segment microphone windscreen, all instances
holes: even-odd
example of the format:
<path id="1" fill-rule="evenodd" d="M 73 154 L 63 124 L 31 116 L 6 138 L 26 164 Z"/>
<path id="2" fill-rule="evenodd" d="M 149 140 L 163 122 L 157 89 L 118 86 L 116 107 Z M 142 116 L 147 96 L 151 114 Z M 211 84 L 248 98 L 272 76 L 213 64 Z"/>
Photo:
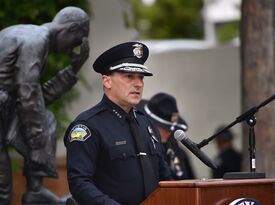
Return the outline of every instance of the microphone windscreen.
<path id="1" fill-rule="evenodd" d="M 186 136 L 185 132 L 184 131 L 179 129 L 180 130 L 176 130 L 174 133 L 174 138 L 178 141 L 179 141 L 183 140 Z"/>

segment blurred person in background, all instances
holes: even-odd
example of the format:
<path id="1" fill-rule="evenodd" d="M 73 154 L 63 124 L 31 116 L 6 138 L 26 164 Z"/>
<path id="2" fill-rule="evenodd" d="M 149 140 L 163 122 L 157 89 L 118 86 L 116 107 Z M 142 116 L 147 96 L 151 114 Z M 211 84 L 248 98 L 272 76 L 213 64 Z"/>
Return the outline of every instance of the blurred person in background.
<path id="1" fill-rule="evenodd" d="M 229 130 L 225 130 L 216 137 L 215 142 L 218 150 L 218 154 L 215 158 L 215 163 L 217 164 L 218 168 L 212 170 L 212 177 L 215 178 L 222 178 L 225 173 L 230 172 L 240 172 L 241 170 L 241 154 L 236 149 L 233 144 L 233 140 L 234 138 L 233 133 Z M 226 126 L 222 125 L 217 128 L 215 133 L 217 133 L 222 130 Z"/>
<path id="2" fill-rule="evenodd" d="M 179 114 L 176 99 L 172 96 L 166 93 L 156 93 L 149 101 L 144 99 L 138 104 L 137 109 L 145 113 L 149 118 L 157 127 L 161 136 L 161 141 L 164 147 L 164 153 L 165 159 L 169 165 L 172 172 L 173 178 L 175 180 L 192 179 L 196 178 L 188 156 L 184 149 L 173 136 L 175 130 L 180 129 L 187 132 L 188 126 L 186 122 Z"/>

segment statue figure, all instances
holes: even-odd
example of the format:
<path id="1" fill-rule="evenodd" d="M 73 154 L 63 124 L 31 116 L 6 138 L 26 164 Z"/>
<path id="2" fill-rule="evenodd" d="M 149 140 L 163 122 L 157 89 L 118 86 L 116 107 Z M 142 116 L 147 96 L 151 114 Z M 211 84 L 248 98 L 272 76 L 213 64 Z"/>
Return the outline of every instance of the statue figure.
<path id="1" fill-rule="evenodd" d="M 26 191 L 22 198 L 22 204 L 60 204 L 60 198 L 43 186 L 42 182 L 44 177 L 57 177 L 57 172 L 55 164 L 55 156 L 56 140 L 55 136 L 56 126 L 55 116 L 45 107 L 52 103 L 73 86 L 77 81 L 77 74 L 80 69 L 89 56 L 89 46 L 87 38 L 89 33 L 89 17 L 82 9 L 75 7 L 66 7 L 58 12 L 51 22 L 40 25 L 16 25 L 8 27 L 0 31 L 0 205 L 9 205 L 11 200 L 12 186 L 12 178 L 10 158 L 8 152 L 8 146 L 14 147 L 24 158 L 24 173 L 27 183 Z M 70 55 L 71 59 L 71 63 L 54 77 L 42 85 L 40 83 L 40 79 L 47 61 L 49 52 L 66 53 Z M 81 50 L 77 53 L 73 49 L 79 45 Z"/>

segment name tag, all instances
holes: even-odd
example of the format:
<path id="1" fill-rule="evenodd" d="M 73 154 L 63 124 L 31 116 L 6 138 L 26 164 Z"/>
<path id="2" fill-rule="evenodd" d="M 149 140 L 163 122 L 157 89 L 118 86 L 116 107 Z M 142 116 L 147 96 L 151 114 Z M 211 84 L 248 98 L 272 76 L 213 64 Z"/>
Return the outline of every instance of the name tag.
<path id="1" fill-rule="evenodd" d="M 117 146 L 121 145 L 125 145 L 126 144 L 126 140 L 122 140 L 124 141 L 116 141 L 115 144 Z"/>

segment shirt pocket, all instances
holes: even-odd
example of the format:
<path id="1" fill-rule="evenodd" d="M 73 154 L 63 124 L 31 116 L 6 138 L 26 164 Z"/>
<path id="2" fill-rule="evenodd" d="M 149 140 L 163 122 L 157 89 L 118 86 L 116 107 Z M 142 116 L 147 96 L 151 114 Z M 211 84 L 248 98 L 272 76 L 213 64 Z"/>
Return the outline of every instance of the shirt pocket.
<path id="1" fill-rule="evenodd" d="M 135 150 L 131 149 L 130 147 L 122 146 L 112 146 L 114 147 L 110 147 L 109 151 L 110 159 L 110 168 L 112 169 L 111 174 L 114 179 L 124 182 L 131 182 L 132 180 L 136 180 L 136 176 L 141 174 L 140 173 L 140 167 L 138 159 Z"/>
<path id="2" fill-rule="evenodd" d="M 134 150 L 129 148 L 130 147 L 118 146 L 114 146 L 110 148 L 110 158 L 111 160 L 122 159 L 126 159 L 130 157 L 136 157 L 136 154 Z"/>

